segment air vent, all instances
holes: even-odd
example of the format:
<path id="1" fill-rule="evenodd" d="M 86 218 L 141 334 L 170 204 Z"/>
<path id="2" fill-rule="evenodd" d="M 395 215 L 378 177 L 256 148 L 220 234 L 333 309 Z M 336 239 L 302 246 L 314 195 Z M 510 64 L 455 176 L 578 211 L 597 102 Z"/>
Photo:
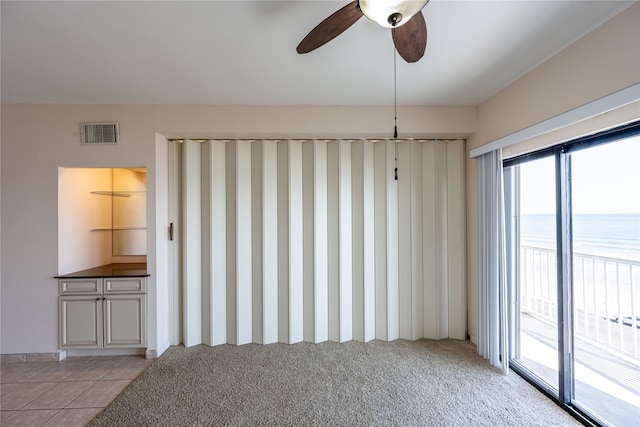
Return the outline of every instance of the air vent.
<path id="1" fill-rule="evenodd" d="M 99 123 L 81 123 L 82 145 L 88 145 L 119 144 L 119 126 L 117 122 L 101 122 Z"/>

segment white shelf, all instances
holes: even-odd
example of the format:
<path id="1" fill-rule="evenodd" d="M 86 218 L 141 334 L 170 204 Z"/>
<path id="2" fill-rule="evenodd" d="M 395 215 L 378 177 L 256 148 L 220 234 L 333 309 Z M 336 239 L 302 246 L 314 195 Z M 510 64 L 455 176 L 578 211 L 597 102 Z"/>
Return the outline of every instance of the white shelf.
<path id="1" fill-rule="evenodd" d="M 146 191 L 91 191 L 91 194 L 105 195 L 109 196 L 122 197 L 130 197 L 131 195 L 138 194 L 146 194 Z"/>
<path id="2" fill-rule="evenodd" d="M 90 230 L 92 231 L 117 231 L 138 230 L 146 230 L 146 227 L 114 227 L 110 228 L 96 228 Z"/>

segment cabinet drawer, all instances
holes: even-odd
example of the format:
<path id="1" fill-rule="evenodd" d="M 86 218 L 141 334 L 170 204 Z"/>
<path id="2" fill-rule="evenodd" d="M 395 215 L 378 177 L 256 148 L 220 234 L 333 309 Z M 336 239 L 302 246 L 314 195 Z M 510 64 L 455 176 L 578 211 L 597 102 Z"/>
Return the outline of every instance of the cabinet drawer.
<path id="1" fill-rule="evenodd" d="M 135 293 L 146 293 L 146 277 L 131 277 L 129 278 L 104 278 L 104 294 L 110 294 Z"/>
<path id="2" fill-rule="evenodd" d="M 85 278 L 81 279 L 63 279 L 59 280 L 59 295 L 98 294 L 102 294 L 103 290 L 103 283 L 101 278 Z"/>

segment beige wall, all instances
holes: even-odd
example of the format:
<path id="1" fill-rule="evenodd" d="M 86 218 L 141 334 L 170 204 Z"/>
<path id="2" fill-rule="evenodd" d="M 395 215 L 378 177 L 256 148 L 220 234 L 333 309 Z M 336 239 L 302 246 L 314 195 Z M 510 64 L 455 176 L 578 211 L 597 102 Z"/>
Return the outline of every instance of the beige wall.
<path id="1" fill-rule="evenodd" d="M 112 243 L 111 233 L 103 232 L 91 232 L 97 228 L 110 228 L 112 223 L 112 198 L 90 193 L 97 190 L 112 190 L 111 168 L 59 168 L 58 179 L 58 242 L 58 274 L 66 274 L 84 269 L 111 263 Z"/>
<path id="2" fill-rule="evenodd" d="M 478 106 L 478 131 L 469 139 L 467 147 L 469 151 L 497 139 L 627 87 L 640 81 L 640 4 L 636 4 L 576 42 L 494 96 Z M 475 160 L 467 159 L 467 211 L 468 305 L 469 333 L 473 338 L 477 332 L 476 261 L 476 203 Z M 509 149 L 508 154 L 513 154 L 538 148 L 640 118 L 640 103 L 635 103 L 626 107 L 568 129 L 564 129 Z"/>
<path id="3" fill-rule="evenodd" d="M 3 105 L 1 121 L 2 153 L 1 175 L 2 189 L 1 245 L 2 249 L 0 353 L 45 353 L 57 351 L 57 287 L 53 276 L 59 273 L 59 240 L 65 237 L 58 235 L 58 168 L 147 167 L 147 240 L 149 269 L 151 273 L 149 299 L 149 346 L 151 350 L 162 349 L 168 343 L 167 301 L 169 293 L 166 281 L 166 249 L 162 241 L 166 240 L 167 208 L 166 200 L 167 158 L 166 137 L 228 138 L 275 137 L 390 137 L 393 129 L 393 107 L 356 107 L 174 106 L 82 105 Z M 476 129 L 475 107 L 404 107 L 398 109 L 398 124 L 401 137 L 467 136 Z M 120 125 L 120 145 L 82 146 L 80 142 L 80 122 L 118 121 Z"/>

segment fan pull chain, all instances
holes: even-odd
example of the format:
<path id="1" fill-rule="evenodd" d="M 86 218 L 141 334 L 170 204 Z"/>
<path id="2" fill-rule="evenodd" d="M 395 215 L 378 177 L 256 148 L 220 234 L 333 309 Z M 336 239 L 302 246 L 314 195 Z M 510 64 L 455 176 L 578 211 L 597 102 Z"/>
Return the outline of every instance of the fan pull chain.
<path id="1" fill-rule="evenodd" d="M 396 72 L 397 74 L 396 67 L 396 51 L 394 46 L 393 54 L 394 64 L 394 135 L 395 163 L 394 178 L 397 182 L 398 178 L 398 169 L 397 164 L 398 166 L 397 156 L 398 158 L 397 149 L 398 144 L 397 137 L 398 139 L 397 122 L 397 79 Z"/>

